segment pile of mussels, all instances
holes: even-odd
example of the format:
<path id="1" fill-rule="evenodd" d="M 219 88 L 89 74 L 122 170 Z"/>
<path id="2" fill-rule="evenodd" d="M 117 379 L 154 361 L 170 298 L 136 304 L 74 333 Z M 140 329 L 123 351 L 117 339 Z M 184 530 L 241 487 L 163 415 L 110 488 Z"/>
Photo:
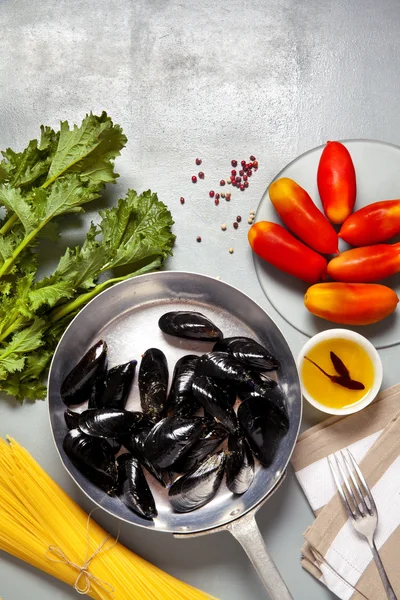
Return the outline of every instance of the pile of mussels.
<path id="1" fill-rule="evenodd" d="M 175 512 L 188 512 L 199 508 L 215 497 L 225 472 L 227 488 L 234 494 L 243 494 L 250 486 L 254 477 L 254 456 L 266 467 L 272 463 L 280 441 L 287 431 L 289 425 L 285 399 L 276 381 L 265 373 L 279 368 L 279 362 L 265 347 L 248 337 L 223 337 L 222 332 L 206 317 L 199 312 L 168 312 L 159 319 L 159 327 L 165 334 L 215 343 L 213 350 L 200 356 L 186 355 L 179 359 L 175 366 L 170 390 L 168 395 L 168 368 L 165 354 L 157 348 L 148 349 L 142 357 L 138 379 L 142 412 L 126 411 L 125 406 L 133 381 L 137 362 L 134 360 L 107 370 L 107 344 L 102 339 L 92 347 L 66 377 L 61 386 L 61 397 L 68 408 L 88 401 L 88 408 L 82 412 L 65 411 L 65 421 L 69 430 L 63 442 L 64 451 L 82 474 L 109 494 L 116 494 L 131 509 L 144 518 L 151 519 L 158 515 L 152 493 L 144 474 L 143 467 L 163 485 L 168 488 L 169 499 Z M 236 413 L 234 408 L 238 397 L 241 402 Z"/>

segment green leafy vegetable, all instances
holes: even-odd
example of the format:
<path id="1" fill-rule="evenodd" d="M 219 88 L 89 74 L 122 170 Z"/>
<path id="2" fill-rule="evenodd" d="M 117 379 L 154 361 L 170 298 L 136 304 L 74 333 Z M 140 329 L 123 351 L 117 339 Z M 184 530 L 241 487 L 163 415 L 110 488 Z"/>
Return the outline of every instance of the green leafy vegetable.
<path id="1" fill-rule="evenodd" d="M 42 238 L 58 239 L 59 215 L 83 211 L 83 206 L 99 196 L 104 185 L 116 180 L 113 162 L 127 141 L 121 129 L 104 112 L 101 116 L 87 115 L 80 126 L 69 127 L 67 122 L 61 123 L 60 133 L 42 126 L 40 143 L 33 139 L 23 152 L 17 153 L 7 148 L 0 164 L 0 203 L 6 214 L 0 229 L 0 389 L 20 400 L 45 398 L 44 378 L 57 342 L 72 317 L 91 299 L 108 287 L 127 278 L 160 268 L 172 250 L 175 238 L 171 231 L 173 220 L 168 208 L 150 190 L 140 195 L 132 190 L 113 208 L 101 211 L 99 225 L 92 224 L 82 245 L 67 249 L 51 276 L 37 279 L 38 255 L 34 248 L 41 243 Z"/>

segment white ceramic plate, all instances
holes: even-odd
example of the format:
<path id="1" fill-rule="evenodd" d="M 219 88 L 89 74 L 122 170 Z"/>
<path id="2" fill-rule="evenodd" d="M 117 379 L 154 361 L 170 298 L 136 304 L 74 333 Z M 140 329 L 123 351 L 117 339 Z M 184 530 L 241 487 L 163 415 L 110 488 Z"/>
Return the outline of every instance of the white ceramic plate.
<path id="1" fill-rule="evenodd" d="M 400 198 L 400 147 L 382 142 L 370 140 L 349 140 L 343 142 L 351 154 L 355 166 L 357 181 L 357 197 L 355 210 L 375 201 Z M 299 331 L 310 337 L 321 331 L 339 326 L 316 317 L 307 311 L 302 300 L 309 285 L 280 271 L 254 255 L 256 272 L 264 292 L 274 307 L 286 321 Z M 278 174 L 274 180 L 284 177 L 292 178 L 308 192 L 318 207 L 322 209 L 316 182 L 318 164 L 324 145 L 307 152 L 290 163 Z M 378 348 L 392 346 L 400 343 L 400 318 L 399 309 L 378 324 L 361 327 L 347 327 L 367 337 Z M 268 220 L 282 224 L 270 201 L 267 189 L 257 210 L 256 221 Z M 400 296 L 400 274 L 380 282 L 393 288 Z M 341 251 L 350 247 L 340 239 L 339 247 Z"/>

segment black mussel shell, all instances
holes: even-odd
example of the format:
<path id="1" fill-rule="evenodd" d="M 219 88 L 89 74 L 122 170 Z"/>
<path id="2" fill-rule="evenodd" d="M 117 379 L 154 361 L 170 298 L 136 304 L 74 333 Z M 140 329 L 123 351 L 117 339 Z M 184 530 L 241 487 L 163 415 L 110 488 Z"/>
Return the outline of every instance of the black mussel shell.
<path id="1" fill-rule="evenodd" d="M 122 442 L 124 446 L 128 449 L 130 453 L 137 457 L 137 455 L 143 451 L 143 445 L 146 438 L 149 433 L 154 426 L 154 423 L 145 414 L 140 421 L 134 429 L 129 435 L 122 438 Z"/>
<path id="2" fill-rule="evenodd" d="M 78 429 L 73 429 L 66 434 L 63 443 L 63 448 L 66 454 L 83 475 L 87 477 L 90 481 L 108 493 L 114 492 L 117 482 L 117 474 L 114 456 L 110 446 L 106 440 L 86 435 Z"/>
<path id="3" fill-rule="evenodd" d="M 107 345 L 105 341 L 101 340 L 92 346 L 79 362 L 69 373 L 65 378 L 61 386 L 60 393 L 63 401 L 67 406 L 78 405 L 88 400 L 94 383 L 101 373 L 106 371 L 107 367 Z"/>
<path id="4" fill-rule="evenodd" d="M 158 514 L 152 493 L 144 475 L 143 470 L 138 460 L 129 454 L 121 454 L 117 460 L 118 482 L 118 495 L 122 502 L 129 508 L 145 519 L 153 519 Z"/>
<path id="5" fill-rule="evenodd" d="M 237 386 L 236 382 L 216 378 L 212 378 L 214 383 L 221 391 L 225 396 L 228 403 L 233 407 L 235 403 L 237 398 Z"/>
<path id="6" fill-rule="evenodd" d="M 88 435 L 110 439 L 115 439 L 120 440 L 129 435 L 143 418 L 143 413 L 123 410 L 103 408 L 105 409 L 90 409 L 85 411 L 80 415 L 79 422 L 79 429 Z"/>
<path id="7" fill-rule="evenodd" d="M 246 382 L 238 384 L 237 389 L 237 393 L 240 398 L 242 394 L 249 392 L 254 392 L 254 395 L 263 396 L 268 396 L 271 390 L 277 387 L 277 381 L 264 373 L 262 374 L 253 371 L 249 371 L 250 380 Z"/>
<path id="8" fill-rule="evenodd" d="M 79 413 L 71 411 L 70 409 L 66 409 L 64 413 L 64 418 L 66 425 L 68 429 L 69 430 L 78 428 L 78 423 L 80 415 Z"/>
<path id="9" fill-rule="evenodd" d="M 190 471 L 175 481 L 169 490 L 169 498 L 173 509 L 177 512 L 187 512 L 195 510 L 207 504 L 216 494 L 223 478 L 225 461 L 225 452 L 221 451 L 208 457 Z"/>
<path id="10" fill-rule="evenodd" d="M 185 473 L 196 466 L 207 456 L 216 450 L 220 444 L 224 441 L 228 434 L 226 429 L 214 421 L 208 425 L 191 449 L 180 458 L 174 465 L 173 470 L 179 473 Z"/>
<path id="11" fill-rule="evenodd" d="M 158 468 L 166 468 L 172 465 L 186 452 L 187 452 L 200 436 L 205 426 L 205 421 L 198 417 L 194 417 L 186 418 L 177 416 L 175 417 L 167 417 L 158 422 L 149 433 L 144 443 L 144 449 L 147 459 Z"/>
<path id="12" fill-rule="evenodd" d="M 100 372 L 99 376 L 94 380 L 90 393 L 88 403 L 88 409 L 92 409 L 101 408 L 100 403 L 100 399 L 104 391 L 107 373 L 106 369 L 105 371 Z"/>
<path id="13" fill-rule="evenodd" d="M 238 361 L 230 354 L 226 352 L 211 352 L 202 355 L 198 360 L 195 371 L 196 376 L 204 375 L 209 377 L 236 383 L 248 384 L 250 387 L 254 385 L 249 371 Z"/>
<path id="14" fill-rule="evenodd" d="M 177 311 L 175 312 L 169 312 L 163 315 L 159 320 L 158 325 L 163 332 L 170 335 L 179 337 L 206 341 L 210 341 L 222 339 L 223 335 L 220 329 L 213 324 L 208 318 L 201 313 L 192 311 Z"/>
<path id="15" fill-rule="evenodd" d="M 194 376 L 195 367 L 199 357 L 195 355 L 186 355 L 179 359 L 175 365 L 170 391 L 167 402 L 166 411 L 167 416 L 179 415 L 180 416 L 191 416 L 199 407 L 199 405 L 193 396 L 192 389 L 192 383 Z"/>
<path id="16" fill-rule="evenodd" d="M 228 448 L 225 471 L 226 473 L 226 484 L 229 490 L 235 494 L 242 494 L 246 492 L 252 483 L 254 478 L 254 459 L 251 451 L 246 441 L 242 438 L 235 436 L 230 436 L 228 442 Z"/>
<path id="17" fill-rule="evenodd" d="M 156 348 L 150 348 L 143 354 L 139 372 L 138 381 L 141 405 L 143 411 L 153 422 L 157 422 L 161 417 L 165 408 L 167 397 L 168 379 L 169 375 L 168 370 L 167 360 L 163 352 Z"/>
<path id="18" fill-rule="evenodd" d="M 154 425 L 148 417 L 144 416 L 142 420 L 134 430 L 130 436 L 123 439 L 123 444 L 125 448 L 137 458 L 144 468 L 165 487 L 169 482 L 169 474 L 161 469 L 156 468 L 148 459 L 144 447 L 145 440 L 152 429 Z"/>
<path id="19" fill-rule="evenodd" d="M 273 461 L 279 446 L 279 443 L 286 433 L 286 429 L 282 427 L 281 413 L 272 403 L 268 403 L 261 397 L 253 397 L 241 403 L 238 410 L 238 418 L 247 440 L 253 453 L 264 466 L 270 466 Z"/>
<path id="20" fill-rule="evenodd" d="M 98 408 L 105 408 L 124 409 L 133 383 L 137 362 L 135 359 L 124 364 L 114 367 L 108 371 L 105 380 L 103 391 L 98 400 Z"/>
<path id="21" fill-rule="evenodd" d="M 253 369 L 262 371 L 267 370 L 274 370 L 280 367 L 279 361 L 264 347 L 253 339 L 246 337 L 229 337 L 217 342 L 213 347 L 213 351 L 223 351 L 231 353 L 234 357 L 243 364 Z"/>
<path id="22" fill-rule="evenodd" d="M 279 386 L 267 390 L 261 395 L 257 392 L 239 388 L 239 396 L 242 401 L 246 401 L 252 398 L 261 398 L 264 402 L 272 404 L 276 410 L 276 415 L 280 420 L 280 427 L 285 431 L 287 431 L 289 427 L 289 418 L 285 398 L 281 388 Z"/>
<path id="23" fill-rule="evenodd" d="M 68 409 L 64 413 L 64 418 L 67 426 L 69 430 L 79 428 L 79 423 L 80 413 L 71 411 L 72 410 Z M 121 448 L 121 444 L 119 441 L 112 439 L 106 439 L 111 448 L 114 455 L 118 453 Z"/>
<path id="24" fill-rule="evenodd" d="M 107 439 L 108 444 L 109 444 L 114 455 L 118 454 L 122 446 L 121 442 L 115 439 L 110 439 Z"/>
<path id="25" fill-rule="evenodd" d="M 210 377 L 202 376 L 197 376 L 192 383 L 192 388 L 194 396 L 203 406 L 207 414 L 211 415 L 223 425 L 228 431 L 232 432 L 238 429 L 238 423 L 236 415 L 231 405 L 227 399 L 225 394 L 222 393 L 220 388 L 214 385 L 213 381 Z"/>

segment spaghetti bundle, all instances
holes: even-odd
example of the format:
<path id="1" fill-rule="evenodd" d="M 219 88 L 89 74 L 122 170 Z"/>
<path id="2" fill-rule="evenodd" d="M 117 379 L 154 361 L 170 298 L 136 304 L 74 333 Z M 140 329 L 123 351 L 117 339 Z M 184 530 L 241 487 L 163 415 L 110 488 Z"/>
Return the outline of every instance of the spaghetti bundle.
<path id="1" fill-rule="evenodd" d="M 26 450 L 11 438 L 7 441 L 0 438 L 0 549 L 32 565 L 72 586 L 96 600 L 194 600 L 210 600 L 212 597 L 174 578 L 130 551 L 108 534 L 98 525 L 54 482 Z M 78 582 L 83 574 L 84 588 Z M 86 562 L 87 570 L 82 568 Z"/>

